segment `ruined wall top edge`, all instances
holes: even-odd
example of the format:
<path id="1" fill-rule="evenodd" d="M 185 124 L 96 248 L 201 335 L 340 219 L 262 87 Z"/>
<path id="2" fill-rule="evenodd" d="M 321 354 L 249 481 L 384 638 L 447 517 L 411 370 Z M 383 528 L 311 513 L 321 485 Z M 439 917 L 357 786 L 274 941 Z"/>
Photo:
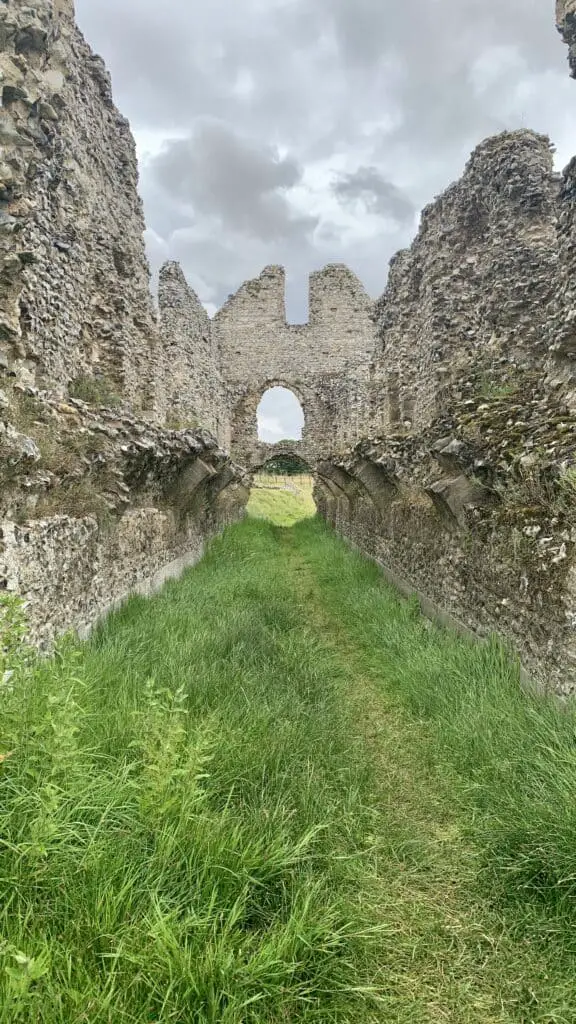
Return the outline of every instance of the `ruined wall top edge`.
<path id="1" fill-rule="evenodd" d="M 576 0 L 557 0 L 556 11 L 556 19 L 558 30 L 562 35 L 569 48 L 569 60 L 572 76 L 576 78 Z"/>
<path id="2" fill-rule="evenodd" d="M 236 293 L 232 294 L 214 317 L 214 323 L 233 320 L 239 311 L 245 307 L 246 302 L 253 302 L 263 320 L 286 324 L 285 290 L 286 286 L 286 269 L 280 265 L 267 265 L 257 277 L 244 282 Z M 338 296 L 340 304 L 346 295 L 358 306 L 367 311 L 372 308 L 373 302 L 357 275 L 343 263 L 331 263 L 309 274 L 309 319 L 301 325 L 313 324 L 318 317 L 324 317 L 329 309 L 334 296 Z"/>

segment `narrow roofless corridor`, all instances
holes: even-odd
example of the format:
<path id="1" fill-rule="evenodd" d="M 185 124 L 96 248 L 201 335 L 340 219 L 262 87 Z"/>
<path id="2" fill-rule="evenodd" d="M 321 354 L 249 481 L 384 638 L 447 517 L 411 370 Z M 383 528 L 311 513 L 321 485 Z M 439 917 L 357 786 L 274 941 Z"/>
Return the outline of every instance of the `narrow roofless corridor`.
<path id="1" fill-rule="evenodd" d="M 576 886 L 574 713 L 521 694 L 515 668 L 496 645 L 470 645 L 430 626 L 412 603 L 401 600 L 385 584 L 376 567 L 352 553 L 315 518 L 287 528 L 255 517 L 272 514 L 256 493 L 251 517 L 214 542 L 203 561 L 152 601 L 134 598 L 85 645 L 65 643 L 54 661 L 17 663 L 0 717 L 0 1024 L 246 1022 L 376 1022 L 480 1024 L 576 1021 Z M 280 515 L 310 515 L 310 500 L 291 489 Z"/>

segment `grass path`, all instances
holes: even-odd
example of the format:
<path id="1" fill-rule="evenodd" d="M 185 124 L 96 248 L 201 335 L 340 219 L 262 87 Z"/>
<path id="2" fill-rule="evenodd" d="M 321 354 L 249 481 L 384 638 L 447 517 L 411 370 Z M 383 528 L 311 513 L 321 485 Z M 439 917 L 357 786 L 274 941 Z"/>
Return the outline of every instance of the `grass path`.
<path id="1" fill-rule="evenodd" d="M 203 562 L 151 602 L 134 598 L 86 645 L 64 644 L 54 661 L 38 664 L 8 650 L 6 664 L 14 674 L 0 694 L 0 1024 L 152 1024 L 286 1024 L 376 1024 L 574 1024 L 576 1018 L 576 754 L 574 715 L 520 694 L 514 667 L 497 646 L 472 646 L 424 623 L 413 604 L 396 598 L 374 566 L 355 555 L 314 519 L 287 529 L 250 519 L 215 541 Z"/>
<path id="2" fill-rule="evenodd" d="M 378 910 L 387 927 L 381 943 L 383 1008 L 376 1020 L 403 1022 L 576 1021 L 576 989 L 570 976 L 554 977 L 558 949 L 547 950 L 548 922 L 537 936 L 521 915 L 508 916 L 495 906 L 479 870 L 482 851 L 469 835 L 469 806 L 460 807 L 454 796 L 464 797 L 461 782 L 440 755 L 426 721 L 406 717 L 406 709 L 390 692 L 386 661 L 374 656 L 371 633 L 365 636 L 361 618 L 347 615 L 365 586 L 388 604 L 392 595 L 373 567 L 346 551 L 334 537 L 322 536 L 324 550 L 303 540 L 312 538 L 317 527 L 303 524 L 299 531 L 279 529 L 276 534 L 287 556 L 287 568 L 294 582 L 295 597 L 343 669 L 341 700 L 350 706 L 355 727 L 359 729 L 375 767 L 373 802 L 378 814 L 376 870 L 380 889 Z M 401 620 L 406 614 L 419 628 L 445 638 L 417 616 L 413 605 L 392 599 Z M 344 565 L 355 578 L 356 587 L 344 588 Z"/>

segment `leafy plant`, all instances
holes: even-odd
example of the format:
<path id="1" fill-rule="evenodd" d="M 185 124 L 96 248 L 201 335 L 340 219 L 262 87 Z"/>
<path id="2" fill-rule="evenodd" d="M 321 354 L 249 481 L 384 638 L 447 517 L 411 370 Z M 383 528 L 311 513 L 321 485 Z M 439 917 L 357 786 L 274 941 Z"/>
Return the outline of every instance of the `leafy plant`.
<path id="1" fill-rule="evenodd" d="M 121 399 L 112 386 L 105 378 L 94 376 L 81 376 L 71 381 L 68 388 L 69 395 L 91 405 L 113 408 L 121 405 Z"/>

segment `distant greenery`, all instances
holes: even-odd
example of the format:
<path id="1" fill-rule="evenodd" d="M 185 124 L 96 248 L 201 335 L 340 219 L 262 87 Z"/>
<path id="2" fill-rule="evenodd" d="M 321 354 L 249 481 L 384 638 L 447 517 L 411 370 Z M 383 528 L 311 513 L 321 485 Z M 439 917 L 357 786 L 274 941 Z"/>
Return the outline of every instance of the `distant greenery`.
<path id="1" fill-rule="evenodd" d="M 215 541 L 201 563 L 151 601 L 135 597 L 84 645 L 64 641 L 52 660 L 39 661 L 22 645 L 23 611 L 14 599 L 0 599 L 0 1024 L 349 1024 L 572 1024 L 576 1019 L 576 717 L 574 709 L 521 693 L 517 668 L 496 643 L 472 645 L 423 621 L 414 602 L 402 600 L 385 584 L 377 567 L 352 553 L 315 518 L 287 530 L 250 517 Z M 264 492 L 283 501 L 285 491 Z"/>
<path id="2" fill-rule="evenodd" d="M 316 507 L 312 496 L 313 478 L 306 475 L 284 477 L 280 476 L 263 475 L 256 478 L 255 485 L 252 489 L 247 509 L 252 517 L 267 519 L 279 526 L 289 527 L 300 521 L 316 515 Z M 275 487 L 284 489 L 271 489 L 267 484 L 269 480 Z"/>
<path id="3" fill-rule="evenodd" d="M 303 473 L 309 473 L 310 471 L 308 466 L 302 459 L 295 455 L 287 454 L 280 454 L 270 459 L 262 468 L 261 472 L 267 474 L 299 475 Z M 284 441 L 279 444 L 287 444 L 292 443 L 289 441 Z"/>

